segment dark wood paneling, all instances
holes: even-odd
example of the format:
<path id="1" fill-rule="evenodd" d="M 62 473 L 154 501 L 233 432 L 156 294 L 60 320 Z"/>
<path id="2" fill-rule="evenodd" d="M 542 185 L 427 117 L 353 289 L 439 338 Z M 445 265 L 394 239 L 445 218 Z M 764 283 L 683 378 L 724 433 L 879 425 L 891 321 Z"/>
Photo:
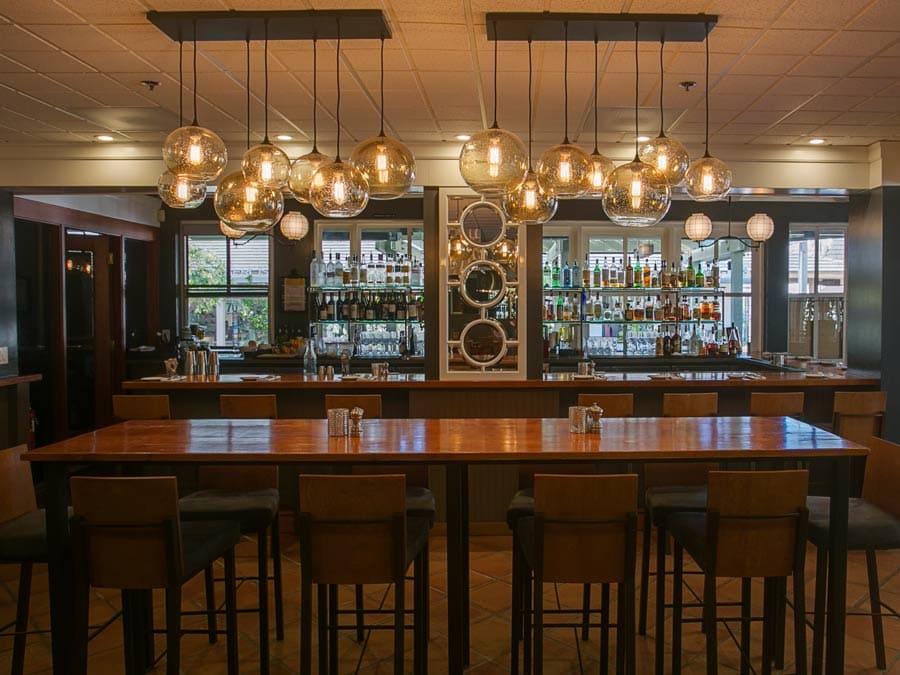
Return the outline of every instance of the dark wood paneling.
<path id="1" fill-rule="evenodd" d="M 526 375 L 528 379 L 536 380 L 542 378 L 543 358 L 543 332 L 542 328 L 543 310 L 542 271 L 543 226 L 521 226 L 525 229 L 526 247 L 529 256 L 526 262 L 527 278 L 527 305 L 528 341 L 526 357 Z"/>
<path id="2" fill-rule="evenodd" d="M 18 346 L 17 323 L 15 246 L 15 223 L 13 213 L 13 195 L 3 190 L 0 194 L 0 347 L 8 348 L 8 363 L 0 366 L 0 376 L 18 374 Z"/>
<path id="3" fill-rule="evenodd" d="M 780 216 L 775 221 L 775 230 L 773 235 L 764 245 L 765 267 L 765 302 L 763 350 L 771 352 L 782 352 L 788 349 L 788 323 L 789 231 L 790 221 Z"/>
<path id="4" fill-rule="evenodd" d="M 14 201 L 15 216 L 21 219 L 53 225 L 62 225 L 74 229 L 85 230 L 113 236 L 119 236 L 146 241 L 156 241 L 158 234 L 158 229 L 153 227 L 119 219 L 17 197 Z"/>
<path id="5" fill-rule="evenodd" d="M 900 354 L 897 349 L 900 344 L 900 300 L 900 266 L 897 261 L 900 250 L 900 187 L 883 187 L 883 251 L 882 265 L 883 271 L 882 286 L 881 359 L 882 389 L 887 391 L 887 411 L 885 417 L 883 432 L 886 438 L 895 442 L 900 441 Z"/>
<path id="6" fill-rule="evenodd" d="M 429 379 L 439 379 L 439 356 L 443 341 L 438 329 L 440 324 L 438 295 L 440 286 L 439 265 L 441 241 L 439 235 L 439 189 L 435 187 L 427 187 L 424 194 L 423 205 L 425 272 L 424 286 L 425 308 L 424 316 L 426 329 L 425 340 L 425 377 Z"/>
<path id="7" fill-rule="evenodd" d="M 846 246 L 847 285 L 846 324 L 848 362 L 853 368 L 881 369 L 882 346 L 882 318 L 883 272 L 884 196 L 882 188 L 851 196 Z"/>

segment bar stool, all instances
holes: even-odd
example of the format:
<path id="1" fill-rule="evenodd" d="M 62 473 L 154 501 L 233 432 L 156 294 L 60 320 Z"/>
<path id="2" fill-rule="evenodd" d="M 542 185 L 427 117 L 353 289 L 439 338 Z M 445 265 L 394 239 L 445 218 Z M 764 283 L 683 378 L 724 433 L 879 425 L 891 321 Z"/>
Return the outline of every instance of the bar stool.
<path id="1" fill-rule="evenodd" d="M 413 618 L 414 644 L 414 672 L 418 675 L 426 675 L 428 662 L 424 615 L 425 600 L 429 590 L 423 562 L 428 558 L 429 522 L 424 518 L 408 517 L 405 508 L 405 476 L 385 474 L 369 476 L 301 475 L 298 482 L 300 501 L 298 523 L 301 563 L 300 668 L 301 675 L 310 675 L 312 655 L 312 585 L 317 586 L 319 673 L 338 673 L 338 630 L 356 630 L 356 624 L 342 626 L 339 621 L 340 614 L 356 614 L 356 610 L 339 610 L 338 584 L 394 584 L 393 625 L 378 624 L 363 626 L 370 630 L 390 629 L 394 635 L 394 674 L 400 675 L 404 672 L 405 593 L 405 575 L 410 564 L 414 565 L 414 601 Z"/>
<path id="2" fill-rule="evenodd" d="M 778 604 L 784 600 L 779 597 L 779 584 L 791 576 L 793 588 L 796 673 L 806 674 L 806 658 L 804 574 L 808 512 L 806 506 L 808 471 L 713 471 L 709 473 L 707 512 L 675 512 L 668 517 L 668 529 L 675 541 L 672 664 L 673 675 L 681 673 L 681 637 L 684 606 L 683 600 L 683 554 L 685 549 L 704 573 L 703 612 L 702 620 L 706 641 L 706 670 L 710 675 L 718 672 L 718 623 L 733 620 L 717 616 L 717 578 L 742 578 L 741 617 L 741 673 L 750 673 L 750 625 L 754 618 L 750 616 L 752 578 L 763 578 L 765 582 L 763 621 L 762 674 L 771 674 L 776 645 Z"/>
<path id="3" fill-rule="evenodd" d="M 645 507 L 641 568 L 641 583 L 638 633 L 646 636 L 649 592 L 651 535 L 653 526 L 657 528 L 656 610 L 657 632 L 663 630 L 665 615 L 665 556 L 667 548 L 666 521 L 669 514 L 678 511 L 703 511 L 706 504 L 706 476 L 709 470 L 719 468 L 714 464 L 689 464 L 668 462 L 664 463 L 647 464 L 643 468 Z M 718 415 L 718 394 L 710 393 L 678 394 L 668 393 L 663 394 L 663 417 L 701 417 Z M 663 666 L 662 642 L 657 641 L 656 672 L 661 674 Z"/>
<path id="4" fill-rule="evenodd" d="M 113 395 L 112 400 L 114 417 L 120 420 L 162 420 L 171 418 L 169 395 Z"/>
<path id="5" fill-rule="evenodd" d="M 881 602 L 876 551 L 900 550 L 900 493 L 897 488 L 900 483 L 900 445 L 872 437 L 866 444 L 870 450 L 866 463 L 865 476 L 861 498 L 850 498 L 847 544 L 847 551 L 865 551 L 875 654 L 877 669 L 887 670 L 882 617 L 886 614 L 898 618 L 898 613 Z M 828 543 L 830 535 L 829 524 L 830 498 L 811 496 L 806 500 L 810 512 L 809 539 L 816 547 L 816 578 L 814 610 L 814 627 L 812 672 L 821 674 L 824 648 L 825 613 Z"/>
<path id="6" fill-rule="evenodd" d="M 601 634 L 601 673 L 607 672 L 609 651 L 610 605 L 609 584 L 617 584 L 617 619 L 614 625 L 617 631 L 616 672 L 631 674 L 635 672 L 634 608 L 638 480 L 638 475 L 574 476 L 537 474 L 534 478 L 535 515 L 517 520 L 513 554 L 512 623 L 511 642 L 511 673 L 517 673 L 520 636 L 519 626 L 524 626 L 524 673 L 543 673 L 543 628 L 548 627 L 580 627 L 584 622 L 574 623 L 545 623 L 544 615 L 556 616 L 587 611 L 600 614 Z M 544 610 L 544 583 L 602 584 L 603 593 L 600 610 Z"/>
<path id="7" fill-rule="evenodd" d="M 596 403 L 599 407 L 603 409 L 603 416 L 613 418 L 632 417 L 634 413 L 634 398 L 633 394 L 582 394 L 578 394 L 577 403 L 580 406 L 590 406 Z"/>
<path id="8" fill-rule="evenodd" d="M 875 392 L 835 392 L 832 422 L 832 432 L 838 435 L 866 447 L 871 437 L 880 437 L 882 433 L 883 420 L 886 409 L 886 392 L 877 391 Z M 850 470 L 851 496 L 860 496 L 865 472 L 865 459 L 859 458 L 851 461 Z"/>
<path id="9" fill-rule="evenodd" d="M 803 392 L 786 392 L 772 393 L 752 392 L 750 399 L 750 416 L 784 416 L 799 417 L 803 415 L 804 409 L 805 396 Z"/>
<path id="10" fill-rule="evenodd" d="M 430 526 L 434 524 L 436 508 L 434 496 L 428 487 L 428 467 L 401 467 L 393 466 L 381 468 L 369 466 L 354 466 L 351 472 L 369 474 L 393 474 L 402 473 L 406 478 L 406 512 L 409 517 L 420 517 L 428 519 Z M 366 417 L 376 419 L 382 417 L 382 395 L 339 395 L 327 394 L 325 398 L 326 411 L 336 408 L 345 408 L 362 407 Z M 355 599 L 357 611 L 357 639 L 360 643 L 364 640 L 363 619 L 364 596 L 362 584 L 355 587 Z M 429 561 L 425 560 L 425 576 L 429 575 Z M 427 624 L 429 617 L 429 607 L 426 607 L 425 618 Z M 430 604 L 430 600 L 426 595 L 426 603 Z M 430 624 L 427 628 L 430 637 Z"/>
<path id="11" fill-rule="evenodd" d="M 278 488 L 278 466 L 203 466 L 198 471 L 198 490 L 183 497 L 180 501 L 182 520 L 189 521 L 227 520 L 239 523 L 242 534 L 256 534 L 258 573 L 255 577 L 241 577 L 239 581 L 256 580 L 258 584 L 258 608 L 238 610 L 259 612 L 260 670 L 264 675 L 269 672 L 269 632 L 268 581 L 272 578 L 274 585 L 276 639 L 284 640 L 284 626 L 280 533 L 278 519 L 280 496 Z M 220 395 L 220 410 L 223 417 L 247 419 L 273 419 L 277 417 L 276 395 Z M 209 568 L 205 574 L 205 587 L 210 643 L 216 641 L 215 624 L 216 607 L 213 570 Z M 273 574 L 268 573 L 268 538 L 270 530 Z"/>
<path id="12" fill-rule="evenodd" d="M 166 632 L 167 674 L 176 675 L 180 672 L 180 637 L 189 633 L 206 634 L 206 630 L 186 630 L 181 628 L 182 585 L 221 557 L 225 560 L 227 673 L 237 675 L 238 659 L 234 547 L 240 539 L 239 526 L 229 521 L 180 522 L 175 477 L 114 478 L 73 477 L 70 482 L 73 510 L 73 549 L 76 574 L 77 622 L 85 622 L 88 612 L 88 592 L 90 587 L 121 589 L 124 618 L 126 673 L 143 673 L 155 664 L 152 633 Z M 154 631 L 146 622 L 152 590 L 165 588 L 166 631 Z M 79 658 L 86 658 L 86 646 L 82 642 L 77 647 Z"/>

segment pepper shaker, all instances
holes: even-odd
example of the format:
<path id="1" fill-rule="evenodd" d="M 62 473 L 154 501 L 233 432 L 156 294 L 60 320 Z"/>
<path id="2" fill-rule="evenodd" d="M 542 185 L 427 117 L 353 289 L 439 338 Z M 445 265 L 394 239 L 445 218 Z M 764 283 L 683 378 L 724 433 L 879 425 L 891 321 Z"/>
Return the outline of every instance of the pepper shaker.
<path id="1" fill-rule="evenodd" d="M 362 422 L 364 415 L 364 409 L 358 406 L 351 409 L 349 415 L 349 436 L 361 436 L 362 426 Z"/>

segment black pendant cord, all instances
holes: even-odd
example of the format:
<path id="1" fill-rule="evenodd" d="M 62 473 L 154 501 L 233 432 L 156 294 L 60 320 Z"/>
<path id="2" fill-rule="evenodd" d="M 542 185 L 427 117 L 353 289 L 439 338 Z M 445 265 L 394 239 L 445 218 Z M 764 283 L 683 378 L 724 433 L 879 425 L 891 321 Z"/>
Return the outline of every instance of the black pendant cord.
<path id="1" fill-rule="evenodd" d="M 379 137 L 385 137 L 384 128 L 384 47 L 385 41 L 383 36 L 380 43 L 380 128 Z"/>
<path id="2" fill-rule="evenodd" d="M 705 81 L 705 152 L 704 157 L 710 157 L 709 150 L 709 64 L 710 60 L 709 53 L 709 24 L 705 24 L 706 33 L 705 48 L 706 58 Z"/>
<path id="3" fill-rule="evenodd" d="M 179 65 L 178 69 L 179 83 L 179 127 L 183 126 L 184 122 L 183 88 L 183 41 L 179 40 Z"/>
<path id="4" fill-rule="evenodd" d="M 249 150 L 251 141 L 250 139 L 251 133 L 251 91 L 250 87 L 251 69 L 250 40 L 248 36 L 246 40 L 246 71 L 247 75 L 246 80 L 246 88 L 247 92 L 246 103 L 246 117 L 247 121 L 246 142 L 247 149 Z"/>
<path id="5" fill-rule="evenodd" d="M 593 154 L 599 154 L 598 145 L 598 40 L 595 36 L 594 45 L 595 56 L 594 61 L 594 131 L 594 145 Z"/>
<path id="6" fill-rule="evenodd" d="M 192 126 L 198 126 L 197 105 L 197 101 L 198 97 L 197 92 L 197 23 L 194 19 L 193 26 L 193 117 Z"/>
<path id="7" fill-rule="evenodd" d="M 336 83 L 337 87 L 336 108 L 336 120 L 337 124 L 336 145 L 336 151 L 335 162 L 340 162 L 341 119 L 341 97 L 340 74 L 340 55 L 341 37 L 340 22 L 338 22 L 338 28 L 336 51 Z"/>
<path id="8" fill-rule="evenodd" d="M 493 65 L 493 123 L 491 127 L 493 129 L 499 128 L 497 117 L 498 97 L 497 84 L 498 78 L 497 74 L 498 56 L 498 41 L 496 21 L 494 23 L 494 42 Z"/>
<path id="9" fill-rule="evenodd" d="M 269 112 L 268 105 L 269 81 L 268 72 L 268 20 L 266 19 L 264 23 L 264 135 L 263 144 L 270 144 L 268 133 L 268 116 Z"/>
<path id="10" fill-rule="evenodd" d="M 317 142 L 317 58 L 317 39 L 313 38 L 313 61 L 314 65 L 313 84 L 313 146 L 311 152 L 314 153 L 318 153 Z"/>
<path id="11" fill-rule="evenodd" d="M 662 36 L 660 42 L 660 54 L 659 59 L 660 71 L 660 89 L 659 100 L 660 122 L 660 128 L 659 137 L 664 137 L 665 135 L 663 99 L 664 93 L 664 61 L 663 56 L 665 40 L 665 36 Z"/>
<path id="12" fill-rule="evenodd" d="M 532 40 L 528 39 L 528 59 L 529 65 L 528 88 L 528 157 L 529 171 L 532 170 L 532 129 L 533 125 L 532 120 L 532 79 L 533 75 L 532 64 Z"/>
<path id="13" fill-rule="evenodd" d="M 639 64 L 638 45 L 639 23 L 635 22 L 635 29 L 634 50 L 635 62 L 635 108 L 634 112 L 635 124 L 635 154 L 634 161 L 639 161 L 639 144 L 638 140 L 639 132 L 639 114 L 638 112 L 639 98 L 638 92 L 639 88 Z"/>
<path id="14" fill-rule="evenodd" d="M 563 144 L 568 145 L 570 142 L 568 136 L 568 22 L 564 22 L 564 137 Z"/>

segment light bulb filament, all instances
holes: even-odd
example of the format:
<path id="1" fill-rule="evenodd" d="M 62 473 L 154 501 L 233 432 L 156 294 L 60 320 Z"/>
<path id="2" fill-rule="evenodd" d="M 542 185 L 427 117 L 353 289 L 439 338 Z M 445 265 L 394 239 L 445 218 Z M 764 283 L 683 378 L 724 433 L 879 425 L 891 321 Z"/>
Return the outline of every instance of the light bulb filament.
<path id="1" fill-rule="evenodd" d="M 668 167 L 668 157 L 666 153 L 661 153 L 657 155 L 657 170 L 663 172 L 667 171 Z"/>
<path id="2" fill-rule="evenodd" d="M 524 201 L 526 208 L 531 209 L 535 208 L 537 200 L 536 195 L 536 190 L 532 189 L 526 189 L 524 196 Z"/>
<path id="3" fill-rule="evenodd" d="M 200 139 L 192 139 L 188 149 L 188 159 L 191 164 L 196 165 L 201 163 L 203 154 L 201 145 L 197 141 Z"/>
<path id="4" fill-rule="evenodd" d="M 604 181 L 604 177 L 603 172 L 600 167 L 598 163 L 594 163 L 592 173 L 592 186 L 597 189 L 602 188 Z"/>
<path id="5" fill-rule="evenodd" d="M 273 163 L 267 159 L 260 162 L 259 171 L 260 178 L 262 182 L 267 182 L 272 180 L 273 174 Z"/>
<path id="6" fill-rule="evenodd" d="M 387 171 L 388 167 L 388 159 L 385 150 L 385 146 L 379 146 L 377 155 L 376 156 L 376 168 L 378 172 Z"/>
<path id="7" fill-rule="evenodd" d="M 560 181 L 565 182 L 569 182 L 572 178 L 571 162 L 568 158 L 568 155 L 563 155 L 559 163 L 558 172 Z"/>
<path id="8" fill-rule="evenodd" d="M 711 193 L 713 190 L 713 174 L 707 170 L 703 172 L 702 179 L 702 188 L 703 192 L 707 193 Z"/>
<path id="9" fill-rule="evenodd" d="M 632 209 L 638 210 L 641 206 L 642 198 L 642 179 L 637 175 L 632 178 L 630 192 Z"/>
<path id="10" fill-rule="evenodd" d="M 336 175 L 332 190 L 332 194 L 334 202 L 339 205 L 343 205 L 346 201 L 347 197 L 346 190 L 346 184 L 344 180 L 343 174 L 340 173 Z"/>
<path id="11" fill-rule="evenodd" d="M 188 181 L 184 178 L 179 178 L 176 184 L 176 195 L 178 199 L 183 202 L 188 201 L 190 196 L 190 193 Z"/>
<path id="12" fill-rule="evenodd" d="M 489 172 L 490 177 L 495 178 L 499 175 L 499 169 L 501 161 L 501 153 L 499 147 L 494 140 L 488 150 Z"/>

